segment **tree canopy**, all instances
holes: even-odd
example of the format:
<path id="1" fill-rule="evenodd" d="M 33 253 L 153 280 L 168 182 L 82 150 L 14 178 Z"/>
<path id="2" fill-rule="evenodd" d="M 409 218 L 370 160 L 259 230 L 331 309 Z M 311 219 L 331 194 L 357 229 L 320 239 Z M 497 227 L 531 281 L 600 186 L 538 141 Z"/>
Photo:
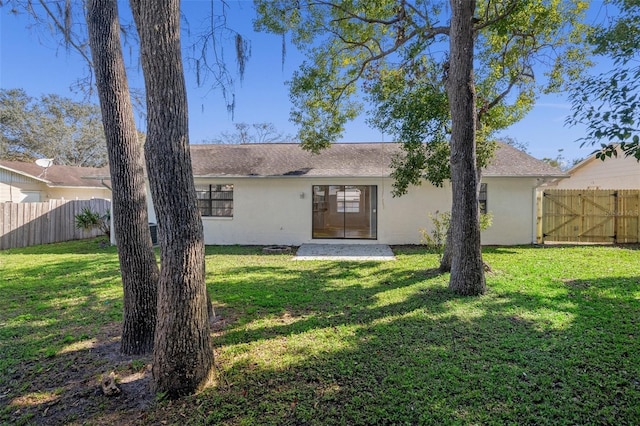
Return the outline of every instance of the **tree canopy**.
<path id="1" fill-rule="evenodd" d="M 0 156 L 5 159 L 32 161 L 38 158 L 54 158 L 55 164 L 94 167 L 100 167 L 107 164 L 107 153 L 101 115 L 99 106 L 90 103 L 78 102 L 54 94 L 44 95 L 37 99 L 30 96 L 22 89 L 0 89 Z"/>
<path id="2" fill-rule="evenodd" d="M 211 139 L 205 141 L 206 143 L 223 144 L 236 144 L 259 143 L 291 142 L 294 136 L 280 132 L 273 123 L 263 122 L 250 124 L 244 123 L 234 123 L 235 132 L 223 132 Z"/>
<path id="3" fill-rule="evenodd" d="M 617 11 L 613 18 L 595 27 L 589 37 L 595 53 L 613 60 L 613 69 L 595 76 L 588 76 L 576 82 L 572 87 L 570 93 L 573 113 L 566 122 L 571 125 L 581 124 L 586 127 L 586 135 L 580 139 L 583 145 L 599 145 L 595 156 L 603 160 L 616 155 L 620 152 L 627 156 L 632 156 L 640 161 L 640 67 L 637 61 L 640 50 L 640 3 L 636 0 L 608 0 L 605 5 Z"/>
<path id="4" fill-rule="evenodd" d="M 588 4 L 578 0 L 512 0 L 475 2 L 470 0 L 432 1 L 421 0 L 381 1 L 373 3 L 363 0 L 339 1 L 255 0 L 258 10 L 257 29 L 292 35 L 292 43 L 308 56 L 291 81 L 292 119 L 299 127 L 298 138 L 304 148 L 316 152 L 328 146 L 341 135 L 346 122 L 359 114 L 363 108 L 358 95 L 368 96 L 373 105 L 371 124 L 391 133 L 402 141 L 406 154 L 394 161 L 395 195 L 404 194 L 409 184 L 419 184 L 424 177 L 439 186 L 450 175 L 452 187 L 452 252 L 450 288 L 461 294 L 481 294 L 485 289 L 480 250 L 479 214 L 477 208 L 480 168 L 490 157 L 489 139 L 492 133 L 517 121 L 533 106 L 537 92 L 559 90 L 565 78 L 577 77 L 585 63 L 580 44 L 583 36 L 581 20 Z M 541 81 L 534 76 L 541 66 L 547 77 Z"/>
<path id="5" fill-rule="evenodd" d="M 363 112 L 365 100 L 369 102 L 369 124 L 403 142 L 406 154 L 395 162 L 396 194 L 403 194 L 409 184 L 419 184 L 424 178 L 437 185 L 449 176 L 447 157 L 451 121 L 445 84 L 450 64 L 449 49 L 445 42 L 449 34 L 450 7 L 446 1 L 380 1 L 373 5 L 366 1 L 333 2 L 257 0 L 258 17 L 256 29 L 291 35 L 291 42 L 306 55 L 306 60 L 294 75 L 290 85 L 293 104 L 291 118 L 299 127 L 298 138 L 306 149 L 317 151 L 327 146 L 342 134 L 346 122 Z M 481 167 L 492 155 L 491 139 L 495 133 L 522 119 L 533 106 L 538 93 L 557 91 L 565 87 L 565 82 L 577 78 L 587 62 L 582 48 L 587 27 L 581 22 L 588 3 L 578 0 L 505 0 L 478 2 L 473 24 L 475 37 L 474 76 L 477 94 L 478 138 L 478 160 Z"/>

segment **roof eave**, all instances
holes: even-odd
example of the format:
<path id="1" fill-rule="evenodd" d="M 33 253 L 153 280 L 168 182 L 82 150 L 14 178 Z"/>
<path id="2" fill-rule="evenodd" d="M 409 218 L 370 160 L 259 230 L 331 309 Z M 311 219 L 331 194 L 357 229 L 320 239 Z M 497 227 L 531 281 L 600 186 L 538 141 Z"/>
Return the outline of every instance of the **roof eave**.
<path id="1" fill-rule="evenodd" d="M 59 188 L 66 189 L 64 188 L 74 189 L 106 189 L 106 187 L 102 186 L 87 186 L 71 185 L 59 184 L 61 185 L 53 184 L 47 184 L 48 187 L 53 188 Z"/>
<path id="2" fill-rule="evenodd" d="M 6 170 L 20 175 L 26 177 L 48 184 L 51 182 L 47 180 L 33 175 L 29 173 L 14 169 L 13 168 L 2 165 L 0 165 L 0 168 L 2 168 Z"/>
<path id="3" fill-rule="evenodd" d="M 194 175 L 194 178 L 201 179 L 209 179 L 213 178 L 218 179 L 228 178 L 253 179 L 272 179 L 276 178 L 297 179 L 304 178 L 302 179 L 321 178 L 332 178 L 336 179 L 341 178 L 387 178 L 391 176 L 389 174 L 383 175 L 236 175 L 226 174 L 224 175 Z"/>
<path id="4" fill-rule="evenodd" d="M 546 174 L 524 175 L 515 175 L 493 174 L 487 174 L 483 173 L 481 177 L 504 178 L 538 178 L 551 179 L 564 178 L 568 178 L 571 176 L 567 174 L 560 174 L 550 175 Z"/>

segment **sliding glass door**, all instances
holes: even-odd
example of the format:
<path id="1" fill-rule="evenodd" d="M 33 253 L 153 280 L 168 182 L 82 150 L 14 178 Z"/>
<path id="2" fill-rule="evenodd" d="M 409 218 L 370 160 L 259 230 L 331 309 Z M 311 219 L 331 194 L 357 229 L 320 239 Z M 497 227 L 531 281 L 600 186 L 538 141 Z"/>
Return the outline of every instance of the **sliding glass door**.
<path id="1" fill-rule="evenodd" d="M 313 204 L 312 219 L 313 225 L 312 238 L 349 239 L 377 239 L 377 186 L 355 185 L 314 185 L 313 190 Z"/>

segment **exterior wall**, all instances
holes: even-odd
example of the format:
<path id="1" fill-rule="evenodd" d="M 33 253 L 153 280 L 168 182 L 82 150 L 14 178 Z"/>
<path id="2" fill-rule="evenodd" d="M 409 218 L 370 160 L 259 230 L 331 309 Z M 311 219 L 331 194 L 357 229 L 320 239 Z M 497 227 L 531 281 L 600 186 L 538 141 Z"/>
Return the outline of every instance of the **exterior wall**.
<path id="1" fill-rule="evenodd" d="M 40 191 L 36 184 L 32 189 L 24 188 L 24 184 L 20 184 L 18 187 L 18 184 L 11 184 L 0 182 L 0 202 L 21 202 L 33 191 Z"/>
<path id="2" fill-rule="evenodd" d="M 45 189 L 44 184 L 36 181 L 29 181 L 25 180 L 17 182 L 0 181 L 0 202 L 22 202 L 29 197 L 33 197 L 35 191 L 40 193 L 40 201 L 45 201 L 44 191 Z"/>
<path id="3" fill-rule="evenodd" d="M 604 161 L 597 159 L 592 159 L 580 165 L 569 171 L 571 176 L 567 179 L 563 179 L 553 188 L 562 189 L 640 189 L 640 164 L 635 158 L 621 156 L 608 159 Z"/>
<path id="4" fill-rule="evenodd" d="M 487 245 L 503 245 L 530 244 L 536 241 L 536 187 L 539 182 L 534 178 L 524 178 L 504 177 L 502 178 L 483 178 L 483 183 L 487 183 L 487 209 L 493 216 L 493 225 L 482 233 L 482 244 Z"/>
<path id="5" fill-rule="evenodd" d="M 292 177 L 288 178 L 262 178 L 196 179 L 196 184 L 234 184 L 234 214 L 232 218 L 202 217 L 206 244 L 211 245 L 255 244 L 260 245 L 299 245 L 305 243 L 366 244 L 420 244 L 420 228 L 430 229 L 431 223 L 427 213 L 450 211 L 451 206 L 451 192 L 450 185 L 438 188 L 426 183 L 418 187 L 412 187 L 405 196 L 394 198 L 391 194 L 393 181 L 389 178 L 327 178 Z M 312 185 L 377 185 L 378 192 L 377 217 L 377 240 L 331 239 L 312 239 Z M 535 239 L 535 194 L 536 178 L 486 178 L 482 181 L 488 184 L 487 202 L 489 211 L 493 212 L 493 226 L 484 232 L 482 238 L 483 244 L 498 245 L 531 244 Z M 156 222 L 150 198 L 148 197 L 150 222 Z"/>
<path id="6" fill-rule="evenodd" d="M 104 199 L 111 199 L 111 192 L 106 188 L 102 189 L 98 188 L 49 188 L 40 183 L 15 183 L 10 185 L 5 183 L 0 182 L 0 202 L 26 202 L 33 201 L 42 202 L 54 199 L 75 200 Z M 39 193 L 39 200 L 34 200 L 34 193 Z"/>
<path id="7" fill-rule="evenodd" d="M 54 199 L 77 200 L 102 199 L 111 199 L 111 191 L 105 187 L 49 187 L 43 182 L 6 170 L 0 169 L 0 202 L 43 202 Z"/>
<path id="8" fill-rule="evenodd" d="M 112 198 L 111 191 L 107 188 L 76 188 L 66 187 L 62 188 L 58 187 L 50 187 L 46 189 L 46 199 L 82 200 L 99 199 L 106 199 L 111 200 Z"/>

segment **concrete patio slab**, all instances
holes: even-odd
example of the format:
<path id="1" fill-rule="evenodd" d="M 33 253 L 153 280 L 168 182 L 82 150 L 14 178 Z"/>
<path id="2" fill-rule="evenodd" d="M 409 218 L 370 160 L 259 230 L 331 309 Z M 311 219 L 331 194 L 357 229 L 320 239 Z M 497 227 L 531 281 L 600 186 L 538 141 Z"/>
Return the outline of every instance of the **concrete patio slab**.
<path id="1" fill-rule="evenodd" d="M 331 260 L 354 261 L 383 261 L 396 260 L 393 252 L 388 245 L 380 244 L 303 244 L 298 249 L 296 255 L 292 260 Z"/>

